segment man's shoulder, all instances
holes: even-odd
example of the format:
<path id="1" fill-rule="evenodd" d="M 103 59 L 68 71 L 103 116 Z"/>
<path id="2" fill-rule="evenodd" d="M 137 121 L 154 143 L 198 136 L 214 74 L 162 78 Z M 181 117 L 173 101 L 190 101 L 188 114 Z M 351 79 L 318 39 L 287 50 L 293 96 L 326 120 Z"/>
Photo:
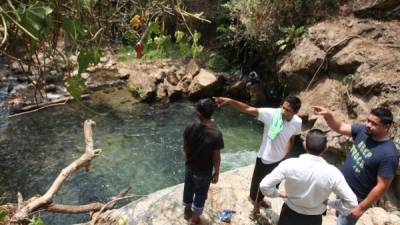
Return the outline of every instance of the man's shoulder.
<path id="1" fill-rule="evenodd" d="M 201 124 L 199 122 L 195 121 L 196 122 L 192 122 L 186 125 L 185 129 L 189 129 L 195 126 Z"/>
<path id="2" fill-rule="evenodd" d="M 292 119 L 293 123 L 297 124 L 301 124 L 302 122 L 302 120 L 297 114 L 293 116 L 293 121 Z"/>
<path id="3" fill-rule="evenodd" d="M 389 140 L 384 142 L 378 147 L 380 148 L 383 155 L 382 156 L 386 158 L 387 157 L 399 157 L 398 149 L 397 149 L 396 145 L 393 140 Z"/>
<path id="4" fill-rule="evenodd" d="M 279 165 L 282 166 L 289 167 L 287 166 L 292 167 L 293 167 L 297 165 L 298 163 L 303 164 L 302 159 L 301 159 L 297 157 L 293 158 L 289 158 L 282 161 Z"/>
<path id="5" fill-rule="evenodd" d="M 218 128 L 213 124 L 214 125 L 210 126 L 207 127 L 209 131 L 214 132 L 219 134 L 223 134 L 222 133 L 219 128 Z"/>
<path id="6" fill-rule="evenodd" d="M 256 108 L 259 114 L 271 114 L 275 112 L 275 111 L 279 109 L 280 108 L 278 108 L 262 107 L 260 108 Z"/>

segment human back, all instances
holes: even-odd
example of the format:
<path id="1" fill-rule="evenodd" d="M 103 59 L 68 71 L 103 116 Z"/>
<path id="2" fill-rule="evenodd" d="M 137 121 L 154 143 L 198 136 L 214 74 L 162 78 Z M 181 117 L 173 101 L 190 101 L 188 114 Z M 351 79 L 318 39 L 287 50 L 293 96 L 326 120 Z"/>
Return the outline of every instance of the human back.
<path id="1" fill-rule="evenodd" d="M 308 154 L 304 154 L 297 158 L 288 159 L 282 162 L 282 167 L 287 167 L 287 176 L 285 176 L 285 190 L 288 197 L 286 201 L 289 207 L 298 212 L 308 215 L 312 215 L 318 213 L 322 213 L 327 209 L 322 203 L 329 197 L 332 192 L 336 191 L 337 182 L 337 178 L 342 176 L 341 172 L 335 167 L 329 164 L 321 158 L 318 158 Z M 343 178 L 342 182 L 344 182 Z"/>
<path id="2" fill-rule="evenodd" d="M 201 175 L 208 175 L 212 173 L 212 162 L 213 152 L 218 149 L 221 149 L 223 145 L 222 140 L 222 135 L 220 131 L 214 127 L 210 125 L 208 126 L 196 121 L 190 124 L 185 128 L 184 135 L 184 139 L 187 145 L 188 150 L 186 159 L 185 163 L 188 169 L 192 171 L 194 174 Z"/>

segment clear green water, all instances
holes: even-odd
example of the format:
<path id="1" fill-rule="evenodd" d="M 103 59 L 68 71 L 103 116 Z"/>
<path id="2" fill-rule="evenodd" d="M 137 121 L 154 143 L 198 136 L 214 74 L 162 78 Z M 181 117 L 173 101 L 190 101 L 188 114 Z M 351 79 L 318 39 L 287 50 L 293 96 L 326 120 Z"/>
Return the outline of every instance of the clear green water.
<path id="1" fill-rule="evenodd" d="M 182 148 L 182 132 L 186 124 L 196 119 L 193 113 L 194 107 L 188 102 L 181 103 L 148 105 L 144 104 L 137 104 L 131 109 L 120 112 L 111 112 L 104 116 L 97 115 L 71 104 L 61 107 L 48 109 L 10 119 L 1 118 L 0 141 L 1 158 L 0 163 L 0 193 L 6 192 L 10 197 L 9 201 L 14 201 L 16 192 L 20 191 L 26 200 L 34 194 L 43 194 L 61 170 L 84 152 L 83 127 L 84 120 L 89 118 L 95 121 L 94 134 L 95 148 L 101 148 L 104 153 L 92 163 L 92 169 L 90 173 L 80 171 L 72 176 L 65 184 L 54 202 L 66 204 L 83 204 L 95 201 L 107 201 L 122 189 L 131 186 L 130 194 L 147 194 L 183 182 L 184 166 Z M 222 156 L 221 169 L 224 171 L 254 163 L 261 140 L 262 125 L 254 118 L 238 113 L 229 107 L 218 109 L 215 115 L 215 125 L 223 131 L 225 146 Z M 54 224 L 60 225 L 82 222 L 88 219 L 83 215 L 69 215 L 41 214 L 47 225 Z M 103 107 L 97 107 L 98 112 L 108 110 Z"/>

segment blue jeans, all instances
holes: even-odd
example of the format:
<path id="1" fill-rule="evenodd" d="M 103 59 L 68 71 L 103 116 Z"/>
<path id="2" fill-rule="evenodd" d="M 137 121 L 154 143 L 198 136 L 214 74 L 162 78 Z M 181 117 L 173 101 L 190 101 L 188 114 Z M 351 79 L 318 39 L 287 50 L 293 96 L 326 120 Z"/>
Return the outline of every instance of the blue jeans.
<path id="1" fill-rule="evenodd" d="M 206 201 L 209 188 L 211 181 L 211 175 L 195 175 L 190 171 L 186 169 L 185 174 L 184 190 L 183 197 L 183 205 L 186 207 L 191 206 L 192 211 L 200 216 L 202 214 L 205 202 Z"/>
<path id="2" fill-rule="evenodd" d="M 355 225 L 357 223 L 358 219 L 359 218 L 355 218 L 349 217 L 343 214 L 338 211 L 337 211 L 336 215 L 337 217 L 337 221 L 336 225 Z"/>

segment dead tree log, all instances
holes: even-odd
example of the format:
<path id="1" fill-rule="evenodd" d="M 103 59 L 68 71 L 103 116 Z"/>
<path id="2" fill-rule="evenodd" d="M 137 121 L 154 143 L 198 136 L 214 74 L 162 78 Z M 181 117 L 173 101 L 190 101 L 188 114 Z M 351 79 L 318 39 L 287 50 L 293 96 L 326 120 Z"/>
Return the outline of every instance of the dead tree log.
<path id="1" fill-rule="evenodd" d="M 85 153 L 78 159 L 73 162 L 65 168 L 60 173 L 51 186 L 45 194 L 30 202 L 26 205 L 17 210 L 17 211 L 12 218 L 11 221 L 15 223 L 19 223 L 28 219 L 30 214 L 35 211 L 42 207 L 46 208 L 48 206 L 52 203 L 53 196 L 54 197 L 68 178 L 69 177 L 78 170 L 83 167 L 88 171 L 90 166 L 91 161 L 97 157 L 101 153 L 101 149 L 93 149 L 92 126 L 95 123 L 91 120 L 86 120 L 84 123 L 85 149 Z"/>

